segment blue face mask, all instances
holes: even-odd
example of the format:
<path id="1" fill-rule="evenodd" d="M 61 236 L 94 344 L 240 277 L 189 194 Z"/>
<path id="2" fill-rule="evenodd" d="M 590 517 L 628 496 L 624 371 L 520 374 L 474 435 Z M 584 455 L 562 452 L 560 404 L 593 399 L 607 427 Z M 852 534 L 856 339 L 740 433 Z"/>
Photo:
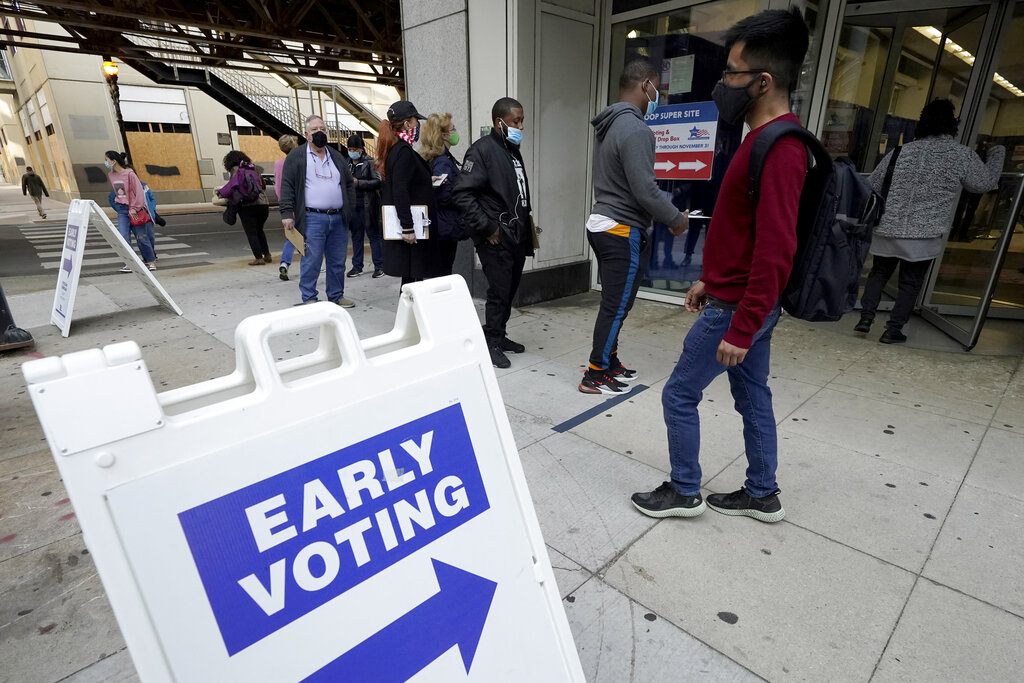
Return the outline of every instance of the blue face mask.
<path id="1" fill-rule="evenodd" d="M 350 158 L 354 161 L 358 161 L 361 157 L 362 156 L 360 152 L 355 152 L 349 151 L 348 154 Z"/>
<path id="2" fill-rule="evenodd" d="M 649 101 L 647 105 L 645 116 L 650 116 L 654 114 L 658 107 L 658 100 L 656 95 L 654 100 L 650 100 L 650 96 L 647 93 L 646 88 L 644 88 L 644 94 L 648 97 Z M 650 82 L 651 81 L 646 81 L 645 84 Z"/>
<path id="3" fill-rule="evenodd" d="M 513 144 L 518 145 L 520 144 L 523 138 L 523 130 L 519 128 L 510 127 L 502 121 L 502 125 L 505 131 L 505 136 L 508 141 Z"/>

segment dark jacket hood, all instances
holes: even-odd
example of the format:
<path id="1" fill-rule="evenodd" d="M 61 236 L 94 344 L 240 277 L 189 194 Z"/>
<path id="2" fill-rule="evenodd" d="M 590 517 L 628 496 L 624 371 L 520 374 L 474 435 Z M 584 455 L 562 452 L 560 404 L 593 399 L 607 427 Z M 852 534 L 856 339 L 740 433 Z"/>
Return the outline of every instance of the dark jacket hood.
<path id="1" fill-rule="evenodd" d="M 595 129 L 598 140 L 603 140 L 614 121 L 619 117 L 625 115 L 632 115 L 638 117 L 642 122 L 643 118 L 639 109 L 635 106 L 626 102 L 619 102 L 609 106 L 591 120 L 591 124 Z"/>

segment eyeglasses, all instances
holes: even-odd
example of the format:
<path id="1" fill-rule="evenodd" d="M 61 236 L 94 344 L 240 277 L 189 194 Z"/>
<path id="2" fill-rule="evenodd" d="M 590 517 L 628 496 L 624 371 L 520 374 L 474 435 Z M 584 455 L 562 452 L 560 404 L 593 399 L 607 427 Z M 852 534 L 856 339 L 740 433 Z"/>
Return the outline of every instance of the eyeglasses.
<path id="1" fill-rule="evenodd" d="M 765 69 L 749 70 L 733 70 L 725 69 L 722 73 L 722 80 L 725 80 L 727 76 L 733 75 L 748 74 L 756 74 L 767 73 L 771 76 L 771 72 Z"/>
<path id="2" fill-rule="evenodd" d="M 315 176 L 319 179 L 332 179 L 333 175 L 332 166 L 329 155 L 327 156 L 322 164 L 314 160 L 314 166 Z"/>

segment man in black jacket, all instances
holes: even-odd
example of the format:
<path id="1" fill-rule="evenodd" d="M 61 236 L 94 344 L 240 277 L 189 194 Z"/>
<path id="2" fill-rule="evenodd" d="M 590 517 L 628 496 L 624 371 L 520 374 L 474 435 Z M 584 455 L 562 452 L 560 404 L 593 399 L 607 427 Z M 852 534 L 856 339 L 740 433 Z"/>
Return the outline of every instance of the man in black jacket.
<path id="1" fill-rule="evenodd" d="M 41 177 L 35 173 L 32 167 L 26 167 L 26 172 L 22 178 L 22 185 L 23 195 L 27 194 L 31 196 L 36 206 L 37 211 L 41 218 L 45 219 L 47 216 L 41 205 L 41 200 L 44 193 L 49 198 L 49 194 Z"/>
<path id="2" fill-rule="evenodd" d="M 322 118 L 314 115 L 306 118 L 304 135 L 308 143 L 292 149 L 287 156 L 282 170 L 280 196 L 280 210 L 284 227 L 297 229 L 305 237 L 305 251 L 300 264 L 300 291 L 303 304 L 318 301 L 316 288 L 322 262 L 326 259 L 327 268 L 326 285 L 328 300 L 346 308 L 354 307 L 355 303 L 344 297 L 345 262 L 348 244 L 348 227 L 351 223 L 356 202 L 353 181 L 348 160 L 327 144 L 326 126 Z"/>
<path id="3" fill-rule="evenodd" d="M 492 106 L 493 129 L 490 134 L 474 142 L 466 153 L 462 169 L 453 191 L 453 198 L 474 241 L 488 285 L 484 329 L 493 365 L 499 368 L 508 368 L 511 364 L 504 352 L 522 353 L 526 347 L 506 337 L 506 325 L 511 313 L 512 302 L 519 285 L 526 257 L 534 254 L 529 186 L 520 149 L 523 133 L 524 112 L 521 104 L 513 98 L 503 97 Z"/>
<path id="4" fill-rule="evenodd" d="M 380 189 L 382 183 L 380 175 L 375 166 L 375 160 L 365 153 L 365 143 L 360 135 L 354 134 L 349 137 L 347 144 L 356 195 L 356 203 L 353 220 L 350 228 L 353 248 L 352 267 L 346 276 L 355 277 L 362 274 L 364 258 L 363 250 L 364 233 L 370 244 L 372 260 L 374 265 L 373 278 L 379 278 L 384 275 L 382 250 Z"/>

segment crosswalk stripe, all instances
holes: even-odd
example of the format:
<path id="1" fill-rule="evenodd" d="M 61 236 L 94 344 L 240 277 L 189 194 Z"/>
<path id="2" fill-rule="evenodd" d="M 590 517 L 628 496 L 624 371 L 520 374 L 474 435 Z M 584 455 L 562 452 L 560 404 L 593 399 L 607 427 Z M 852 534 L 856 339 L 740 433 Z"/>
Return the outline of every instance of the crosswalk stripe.
<path id="1" fill-rule="evenodd" d="M 158 244 L 160 253 L 166 250 L 181 249 L 192 249 L 190 245 L 182 243 L 174 243 L 162 245 Z M 87 245 L 86 254 L 96 254 L 100 252 L 115 253 L 114 249 L 108 245 L 98 246 L 91 248 Z M 62 256 L 63 250 L 59 251 L 38 252 L 39 258 L 56 258 Z"/>
<path id="2" fill-rule="evenodd" d="M 83 268 L 87 268 L 91 266 L 107 265 L 124 263 L 123 258 L 98 258 L 96 259 L 85 259 L 83 262 Z M 170 259 L 198 257 L 210 255 L 206 252 L 192 252 L 194 253 L 160 255 L 158 260 L 162 261 Z M 58 269 L 61 265 L 61 261 L 42 263 L 43 269 Z"/>

